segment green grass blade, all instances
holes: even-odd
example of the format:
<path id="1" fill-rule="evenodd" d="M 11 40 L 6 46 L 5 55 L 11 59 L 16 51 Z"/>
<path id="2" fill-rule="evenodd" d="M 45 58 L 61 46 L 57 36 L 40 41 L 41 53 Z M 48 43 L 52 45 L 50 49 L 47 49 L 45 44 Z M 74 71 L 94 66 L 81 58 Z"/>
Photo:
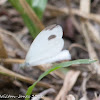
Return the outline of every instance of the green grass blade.
<path id="1" fill-rule="evenodd" d="M 41 30 L 36 27 L 36 26 L 31 20 L 28 16 L 24 11 L 24 10 L 19 2 L 19 0 L 9 0 L 9 1 L 16 9 L 21 15 L 24 21 L 24 22 L 28 28 L 33 38 L 35 38 L 38 34 L 40 31 Z M 47 0 L 26 0 L 30 6 L 35 12 L 37 16 L 38 16 L 40 20 L 42 20 L 43 14 L 44 11 L 47 3 Z"/>
<path id="2" fill-rule="evenodd" d="M 79 59 L 81 60 L 77 60 L 66 62 L 61 63 L 56 65 L 50 69 L 46 71 L 41 75 L 40 76 L 36 82 L 28 88 L 27 93 L 26 91 L 26 96 L 30 96 L 36 84 L 43 78 L 49 74 L 49 73 L 54 71 L 60 68 L 65 67 L 72 66 L 70 65 L 77 64 L 89 64 L 95 62 L 97 60 L 85 59 Z M 24 100 L 29 100 L 29 98 L 27 98 Z"/>
<path id="3" fill-rule="evenodd" d="M 35 38 L 37 36 L 40 31 L 33 23 L 29 17 L 27 15 L 23 14 L 21 15 L 24 21 L 24 22 L 29 30 L 32 37 Z"/>

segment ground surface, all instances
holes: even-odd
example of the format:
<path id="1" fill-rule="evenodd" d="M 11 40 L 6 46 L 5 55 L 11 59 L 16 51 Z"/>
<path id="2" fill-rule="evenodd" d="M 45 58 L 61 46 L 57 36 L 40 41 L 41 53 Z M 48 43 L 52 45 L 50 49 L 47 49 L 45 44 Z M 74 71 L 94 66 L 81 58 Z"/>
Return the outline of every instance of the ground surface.
<path id="1" fill-rule="evenodd" d="M 52 91 L 46 95 L 47 99 L 44 100 L 53 100 L 58 94 L 62 87 L 64 82 L 64 77 L 67 76 L 69 81 L 75 75 L 77 76 L 74 79 L 76 78 L 76 82 L 71 81 L 71 83 L 76 85 L 68 86 L 72 88 L 65 94 L 71 94 L 75 96 L 78 100 L 83 97 L 87 95 L 88 99 L 83 99 L 86 100 L 100 100 L 99 98 L 95 99 L 100 93 L 100 77 L 95 71 L 92 67 L 94 65 L 79 65 L 75 66 L 71 66 L 68 70 L 69 74 L 69 76 L 65 75 L 65 73 L 61 73 L 61 75 L 56 74 L 46 76 L 42 81 L 48 84 L 52 84 L 55 88 L 55 92 Z M 47 13 L 48 11 L 50 14 L 50 10 L 45 9 L 47 10 L 44 13 L 43 22 L 45 26 L 51 25 L 57 23 L 55 24 L 60 24 L 63 28 L 64 32 L 64 36 L 63 36 L 65 43 L 64 49 L 69 49 L 69 50 L 72 56 L 72 60 L 90 58 L 91 54 L 95 53 L 94 52 L 90 52 L 88 46 L 86 46 L 84 35 L 82 35 L 82 29 L 80 33 L 73 23 L 74 23 L 69 14 L 65 15 L 66 14 L 62 14 L 58 16 L 54 15 L 54 16 Z M 11 5 L 9 2 L 7 2 L 0 6 L 0 28 L 4 29 L 11 32 L 18 38 L 22 41 L 26 48 L 28 48 L 33 40 L 20 15 Z M 17 95 L 17 97 L 20 93 L 21 95 L 25 95 L 27 89 L 30 84 L 26 82 L 18 81 L 15 76 L 15 78 L 13 79 L 9 77 L 4 78 L 3 74 L 0 78 L 0 95 L 7 94 L 13 95 Z M 24 59 L 26 54 L 18 45 L 10 35 L 4 34 L 1 32 L 0 34 L 3 41 L 5 47 L 7 51 L 8 55 L 9 58 L 13 58 Z M 18 64 L 13 64 L 11 70 L 19 74 L 32 78 L 36 80 L 43 72 L 39 67 L 32 68 L 20 69 Z M 98 0 L 92 0 L 91 3 L 91 13 L 99 14 L 100 12 L 100 1 Z M 68 7 L 65 1 L 61 0 L 50 0 L 47 4 L 52 5 L 59 8 Z M 95 50 L 96 55 L 97 54 L 99 60 L 100 56 L 100 44 L 90 38 L 92 46 Z M 40 86 L 37 86 L 34 90 L 35 95 L 36 94 L 42 92 L 46 89 L 45 88 Z M 94 28 L 100 33 L 100 25 L 94 21 L 90 20 Z M 71 3 L 72 8 L 79 8 L 79 0 L 76 0 Z M 79 25 L 80 23 L 80 17 L 78 16 L 74 16 L 78 23 Z M 4 99 L 7 100 L 18 100 L 18 98 L 14 99 L 9 98 L 11 99 Z M 5 80 L 9 80 L 10 78 L 10 82 L 5 82 Z M 79 71 L 80 75 L 76 74 L 77 72 L 78 71 Z M 2 62 L 1 65 L 6 66 Z M 74 70 L 75 72 L 75 73 L 70 71 Z M 22 97 L 21 100 L 25 100 Z M 56 99 L 59 100 L 61 99 Z"/>

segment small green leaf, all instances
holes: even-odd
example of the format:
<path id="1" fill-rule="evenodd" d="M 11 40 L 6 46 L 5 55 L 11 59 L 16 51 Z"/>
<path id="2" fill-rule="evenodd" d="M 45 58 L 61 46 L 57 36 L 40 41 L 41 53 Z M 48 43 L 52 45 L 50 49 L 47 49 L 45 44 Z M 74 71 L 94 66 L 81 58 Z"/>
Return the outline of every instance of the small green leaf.
<path id="1" fill-rule="evenodd" d="M 26 96 L 30 96 L 36 84 L 43 78 L 49 74 L 49 73 L 54 71 L 60 68 L 65 67 L 72 66 L 70 65 L 77 64 L 89 64 L 97 61 L 98 60 L 85 59 L 79 59 L 81 60 L 77 60 L 66 62 L 61 63 L 56 65 L 50 69 L 46 71 L 41 75 L 40 76 L 36 82 L 28 88 L 27 93 L 26 91 Z M 29 98 L 24 99 L 27 100 L 29 100 Z"/>

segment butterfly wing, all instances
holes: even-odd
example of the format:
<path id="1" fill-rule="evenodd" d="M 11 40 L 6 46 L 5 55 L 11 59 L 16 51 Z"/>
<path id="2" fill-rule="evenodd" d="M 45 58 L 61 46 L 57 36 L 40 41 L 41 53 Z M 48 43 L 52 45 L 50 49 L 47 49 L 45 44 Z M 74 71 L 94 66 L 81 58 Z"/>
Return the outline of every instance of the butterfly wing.
<path id="1" fill-rule="evenodd" d="M 31 45 L 31 46 L 27 54 L 26 59 L 26 63 L 28 63 L 31 65 L 29 66 L 34 66 L 34 63 L 38 61 L 40 61 L 46 59 L 47 59 L 56 55 L 62 50 L 64 43 L 63 39 L 62 38 L 63 33 L 62 30 L 61 26 L 57 25 L 58 26 L 51 26 L 45 29 L 39 33 L 39 34 L 35 39 Z M 54 38 L 51 38 L 52 37 Z"/>
<path id="2" fill-rule="evenodd" d="M 34 61 L 34 66 L 39 65 L 51 63 L 59 61 L 68 60 L 72 59 L 71 58 L 71 56 L 68 50 L 64 50 L 62 51 L 55 56 L 51 57 L 47 59 L 42 60 L 35 62 Z"/>

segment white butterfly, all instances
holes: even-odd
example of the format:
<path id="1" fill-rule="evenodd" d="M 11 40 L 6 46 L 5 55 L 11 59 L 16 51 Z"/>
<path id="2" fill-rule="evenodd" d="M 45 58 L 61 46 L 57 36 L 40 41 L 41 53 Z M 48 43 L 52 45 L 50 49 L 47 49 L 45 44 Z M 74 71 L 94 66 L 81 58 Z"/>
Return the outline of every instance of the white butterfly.
<path id="1" fill-rule="evenodd" d="M 42 31 L 39 34 L 35 39 L 31 45 L 31 46 L 26 56 L 25 63 L 24 65 L 27 66 L 35 66 L 43 64 L 52 63 L 57 61 L 66 60 L 70 60 L 71 58 L 71 56 L 68 50 L 62 50 L 64 45 L 64 40 L 62 39 L 63 33 L 61 26 L 59 25 L 55 26 L 57 25 L 52 25 L 46 28 Z"/>

